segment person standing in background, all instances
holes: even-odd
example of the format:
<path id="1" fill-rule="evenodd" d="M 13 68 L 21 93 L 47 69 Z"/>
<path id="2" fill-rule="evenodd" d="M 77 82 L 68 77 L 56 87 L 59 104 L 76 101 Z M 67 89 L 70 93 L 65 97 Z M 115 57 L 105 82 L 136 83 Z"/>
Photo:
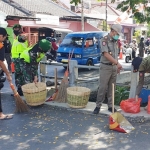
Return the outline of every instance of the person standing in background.
<path id="1" fill-rule="evenodd" d="M 139 55 L 140 57 L 144 57 L 144 52 L 145 48 L 144 44 L 144 40 L 143 36 L 140 40 L 140 42 L 138 46 L 139 50 Z"/>
<path id="2" fill-rule="evenodd" d="M 18 92 L 20 96 L 23 96 L 23 93 L 21 87 L 23 84 L 23 74 L 21 72 L 21 67 L 23 67 L 19 65 L 21 65 L 20 60 L 20 55 L 23 51 L 27 49 L 28 45 L 28 42 L 26 37 L 23 33 L 21 25 L 17 24 L 16 23 L 13 27 L 13 31 L 16 37 L 13 42 L 12 47 L 11 54 L 12 52 L 12 58 L 14 63 L 15 69 L 15 84 L 17 88 L 17 92 Z"/>

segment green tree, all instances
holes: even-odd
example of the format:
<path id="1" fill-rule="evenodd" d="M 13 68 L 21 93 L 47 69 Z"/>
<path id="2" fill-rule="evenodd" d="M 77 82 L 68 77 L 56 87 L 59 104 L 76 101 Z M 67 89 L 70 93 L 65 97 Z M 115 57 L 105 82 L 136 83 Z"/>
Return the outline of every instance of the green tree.
<path id="1" fill-rule="evenodd" d="M 69 3 L 73 4 L 73 2 L 76 6 L 77 5 L 82 2 L 80 1 L 82 0 L 73 0 Z"/>
<path id="2" fill-rule="evenodd" d="M 145 23 L 145 22 L 149 23 L 150 21 L 150 7 L 148 7 L 148 1 L 146 0 L 124 0 L 126 1 L 122 1 L 117 7 L 117 9 L 119 9 L 123 12 L 129 9 L 133 11 L 132 12 L 133 16 L 136 21 L 136 22 L 141 23 Z M 143 6 L 143 10 L 139 11 L 139 8 L 142 8 Z M 115 2 L 115 0 L 112 0 L 112 2 Z"/>
<path id="3" fill-rule="evenodd" d="M 132 12 L 133 16 L 136 21 L 136 22 L 141 23 L 150 23 L 150 7 L 148 7 L 148 0 L 125 0 L 121 2 L 120 2 L 117 7 L 117 9 L 119 9 L 123 12 L 129 9 L 129 7 L 131 11 L 132 9 Z M 143 10 L 142 12 L 138 11 L 138 6 L 139 4 L 143 4 L 144 6 Z M 76 6 L 79 3 L 81 3 L 81 0 L 72 0 L 71 3 L 75 3 Z M 110 1 L 113 3 L 117 1 L 115 0 Z M 96 0 L 99 1 L 103 1 L 101 0 Z"/>
<path id="4" fill-rule="evenodd" d="M 147 29 L 147 36 L 150 37 L 150 24 L 148 24 Z"/>
<path id="5" fill-rule="evenodd" d="M 137 44 L 138 43 L 140 42 L 141 32 L 142 31 L 138 30 L 134 32 L 133 37 L 133 38 L 137 40 Z"/>

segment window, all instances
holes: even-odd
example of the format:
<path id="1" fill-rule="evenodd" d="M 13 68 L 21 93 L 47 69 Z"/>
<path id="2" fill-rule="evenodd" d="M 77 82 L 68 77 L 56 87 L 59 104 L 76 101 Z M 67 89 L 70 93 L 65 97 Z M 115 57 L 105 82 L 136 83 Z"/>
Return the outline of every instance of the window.
<path id="1" fill-rule="evenodd" d="M 78 37 L 66 37 L 63 41 L 60 46 L 71 46 L 78 47 L 82 47 L 83 39 L 84 38 Z"/>
<path id="2" fill-rule="evenodd" d="M 94 46 L 94 43 L 93 38 L 89 38 L 85 40 L 84 48 L 85 46 L 86 48 L 87 42 L 89 46 L 90 47 Z"/>

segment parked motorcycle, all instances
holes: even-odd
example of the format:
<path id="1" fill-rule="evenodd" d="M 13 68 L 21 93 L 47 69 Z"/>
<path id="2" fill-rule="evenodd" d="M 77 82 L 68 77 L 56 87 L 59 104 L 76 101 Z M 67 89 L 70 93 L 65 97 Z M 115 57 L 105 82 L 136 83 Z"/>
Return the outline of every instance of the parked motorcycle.
<path id="1" fill-rule="evenodd" d="M 47 59 L 48 60 L 56 61 L 56 56 L 51 53 L 52 52 L 48 52 L 46 53 Z"/>
<path id="2" fill-rule="evenodd" d="M 125 62 L 128 63 L 129 63 L 130 60 L 132 60 L 132 49 L 133 48 L 129 47 L 126 49 L 125 56 Z"/>

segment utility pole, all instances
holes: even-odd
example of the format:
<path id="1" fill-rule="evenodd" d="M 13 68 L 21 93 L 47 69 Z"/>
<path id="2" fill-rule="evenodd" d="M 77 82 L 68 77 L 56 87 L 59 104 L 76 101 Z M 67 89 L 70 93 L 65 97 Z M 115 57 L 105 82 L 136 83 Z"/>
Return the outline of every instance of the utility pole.
<path id="1" fill-rule="evenodd" d="M 81 24 L 82 32 L 84 32 L 84 15 L 83 4 L 83 0 L 81 2 Z"/>
<path id="2" fill-rule="evenodd" d="M 107 0 L 106 1 L 106 5 L 105 3 L 106 7 L 106 32 L 107 30 L 107 3 L 108 5 Z"/>

